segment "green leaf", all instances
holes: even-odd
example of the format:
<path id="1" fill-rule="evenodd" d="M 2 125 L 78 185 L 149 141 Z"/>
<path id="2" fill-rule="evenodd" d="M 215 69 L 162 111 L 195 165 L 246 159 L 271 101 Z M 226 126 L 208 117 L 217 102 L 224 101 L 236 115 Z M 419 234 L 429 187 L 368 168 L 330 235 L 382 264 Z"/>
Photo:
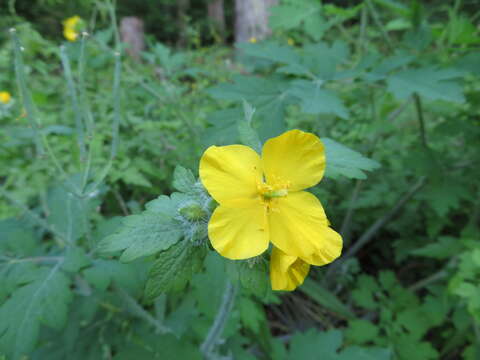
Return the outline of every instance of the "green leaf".
<path id="1" fill-rule="evenodd" d="M 392 351 L 388 349 L 378 348 L 364 348 L 356 346 L 351 346 L 342 351 L 337 360 L 388 360 L 392 359 Z"/>
<path id="2" fill-rule="evenodd" d="M 250 147 L 260 154 L 261 152 L 261 143 L 258 135 L 256 131 L 252 127 L 252 120 L 255 110 L 247 101 L 243 100 L 244 116 L 244 120 L 239 120 L 237 124 L 240 141 L 245 145 Z"/>
<path id="3" fill-rule="evenodd" d="M 316 82 L 304 80 L 297 80 L 292 83 L 291 94 L 298 98 L 300 101 L 302 111 L 308 114 L 332 114 L 345 119 L 349 117 L 348 112 L 339 98 L 332 92 L 323 88 L 319 82 Z"/>
<path id="4" fill-rule="evenodd" d="M 347 339 L 354 343 L 359 344 L 363 344 L 372 341 L 376 339 L 379 333 L 379 329 L 377 326 L 366 320 L 360 319 L 357 319 L 349 321 L 349 328 L 347 329 L 345 334 Z"/>
<path id="5" fill-rule="evenodd" d="M 264 140 L 279 135 L 286 130 L 286 125 L 284 119 L 285 107 L 292 102 L 293 98 L 289 94 L 287 90 L 290 81 L 283 77 L 277 76 L 272 76 L 267 79 L 254 76 L 233 76 L 233 84 L 221 84 L 209 89 L 208 93 L 216 99 L 228 100 L 238 102 L 244 99 L 256 108 L 256 118 L 255 122 L 259 124 L 258 131 L 261 139 Z"/>
<path id="6" fill-rule="evenodd" d="M 132 293 L 139 294 L 143 289 L 144 283 L 146 278 L 147 270 L 147 264 L 135 262 L 137 263 L 124 264 L 114 260 L 108 260 L 98 259 L 93 262 L 92 267 L 88 268 L 83 271 L 86 280 L 96 288 L 100 290 L 105 291 L 112 282 L 127 290 Z"/>
<path id="7" fill-rule="evenodd" d="M 64 263 L 63 261 L 62 268 L 66 271 L 76 273 L 82 268 L 88 266 L 91 262 L 90 258 L 87 255 L 83 249 L 78 247 L 71 246 L 67 248 Z"/>
<path id="8" fill-rule="evenodd" d="M 290 349 L 287 360 L 301 359 L 304 360 L 317 360 L 321 358 L 323 360 L 390 360 L 392 356 L 390 349 L 374 348 L 366 348 L 355 346 L 348 347 L 339 352 L 343 338 L 341 330 L 332 330 L 325 332 L 319 332 L 313 329 L 311 329 L 302 334 L 298 333 L 293 336 L 290 343 Z"/>
<path id="9" fill-rule="evenodd" d="M 414 255 L 432 258 L 439 259 L 445 259 L 450 258 L 458 254 L 463 249 L 463 245 L 459 239 L 451 237 L 444 236 L 439 238 L 437 242 L 429 244 L 421 248 L 413 250 L 411 253 Z"/>
<path id="10" fill-rule="evenodd" d="M 239 107 L 216 111 L 210 114 L 207 121 L 210 126 L 206 129 L 202 137 L 202 142 L 205 147 L 213 145 L 228 145 L 238 143 L 238 130 L 237 123 L 243 119 L 243 111 Z"/>
<path id="11" fill-rule="evenodd" d="M 262 258 L 238 262 L 236 261 L 238 269 L 238 272 L 240 283 L 242 286 L 260 299 L 265 297 L 268 291 L 270 284 L 268 273 L 267 266 L 265 262 Z"/>
<path id="12" fill-rule="evenodd" d="M 347 319 L 354 319 L 355 315 L 330 291 L 324 288 L 319 284 L 312 280 L 307 278 L 299 290 L 303 292 L 321 305 L 330 310 Z"/>
<path id="13" fill-rule="evenodd" d="M 100 253 L 106 254 L 119 251 L 123 251 L 119 261 L 125 262 L 129 262 L 142 257 L 152 255 L 160 251 L 165 250 L 179 241 L 183 235 L 183 231 L 180 222 L 175 219 L 179 205 L 185 200 L 185 196 L 172 194 L 170 198 L 166 196 L 161 196 L 147 205 L 147 210 L 138 215 L 132 215 L 124 218 L 122 222 L 122 226 L 118 232 L 103 239 L 100 243 L 98 249 Z"/>
<path id="14" fill-rule="evenodd" d="M 191 170 L 185 168 L 179 165 L 178 164 L 175 168 L 174 172 L 172 185 L 179 191 L 186 193 L 190 193 L 195 187 L 196 179 Z"/>
<path id="15" fill-rule="evenodd" d="M 298 0 L 296 1 L 287 1 L 283 2 L 279 5 L 275 6 L 270 9 L 271 16 L 269 18 L 269 24 L 273 30 L 287 30 L 298 27 L 303 24 L 305 31 L 315 40 L 319 40 L 323 34 L 321 27 L 323 23 L 323 19 L 321 16 L 321 12 L 322 8 L 320 2 L 313 0 Z"/>
<path id="16" fill-rule="evenodd" d="M 206 249 L 204 245 L 195 246 L 191 241 L 183 240 L 172 246 L 168 249 L 160 253 L 152 267 L 147 282 L 145 291 L 146 299 L 153 300 L 163 293 L 183 288 L 185 284 L 189 281 L 193 274 L 197 272 L 201 269 L 206 252 Z"/>
<path id="17" fill-rule="evenodd" d="M 0 253 L 5 254 L 12 254 L 18 256 L 24 256 L 33 254 L 38 243 L 33 230 L 26 221 L 14 218 L 0 220 Z"/>
<path id="18" fill-rule="evenodd" d="M 262 308 L 254 301 L 247 297 L 241 297 L 238 302 L 238 306 L 240 313 L 240 318 L 244 326 L 249 329 L 255 334 L 259 334 L 261 329 L 262 324 L 267 321 L 265 314 Z"/>
<path id="19" fill-rule="evenodd" d="M 320 353 L 322 360 L 329 360 L 338 359 L 337 351 L 340 347 L 342 343 L 342 333 L 338 330 L 333 330 L 326 332 L 319 332 L 313 329 L 311 329 L 302 334 L 298 333 L 293 336 L 290 343 L 290 350 L 287 360 L 294 360 L 300 359 L 305 360 L 318 360 Z"/>
<path id="20" fill-rule="evenodd" d="M 404 70 L 391 75 L 387 80 L 388 86 L 388 90 L 393 93 L 397 99 L 403 100 L 417 92 L 420 96 L 430 100 L 442 100 L 460 103 L 465 102 L 462 86 L 454 79 L 462 76 L 462 72 L 446 69 L 439 70 L 432 67 L 424 67 L 426 68 Z"/>
<path id="21" fill-rule="evenodd" d="M 34 349 L 39 333 L 40 325 L 44 324 L 58 330 L 64 326 L 67 320 L 68 305 L 72 298 L 69 279 L 59 271 L 60 263 L 51 268 L 42 267 L 37 269 L 35 280 L 17 289 L 11 296 L 0 308 L 0 353 L 5 353 L 13 360 L 19 359 L 29 354 Z"/>
<path id="22" fill-rule="evenodd" d="M 366 177 L 365 171 L 371 171 L 380 167 L 380 164 L 372 160 L 365 157 L 359 153 L 335 141 L 328 138 L 323 138 L 321 139 L 325 146 L 326 158 L 326 171 L 325 176 L 334 178 L 338 178 L 338 176 L 344 176 L 348 178 L 365 179 Z"/>

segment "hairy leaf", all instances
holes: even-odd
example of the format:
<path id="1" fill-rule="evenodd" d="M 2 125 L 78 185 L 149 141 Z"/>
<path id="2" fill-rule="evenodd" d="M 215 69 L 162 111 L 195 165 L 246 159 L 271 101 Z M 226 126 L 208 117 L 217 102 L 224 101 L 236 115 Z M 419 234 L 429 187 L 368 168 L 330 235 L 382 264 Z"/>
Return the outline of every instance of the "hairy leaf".
<path id="1" fill-rule="evenodd" d="M 161 294 L 167 292 L 181 288 L 188 282 L 193 274 L 201 269 L 206 252 L 206 248 L 202 245 L 198 246 L 193 245 L 191 241 L 183 240 L 166 250 L 160 253 L 153 266 L 150 272 L 145 291 L 147 299 L 153 300 Z"/>

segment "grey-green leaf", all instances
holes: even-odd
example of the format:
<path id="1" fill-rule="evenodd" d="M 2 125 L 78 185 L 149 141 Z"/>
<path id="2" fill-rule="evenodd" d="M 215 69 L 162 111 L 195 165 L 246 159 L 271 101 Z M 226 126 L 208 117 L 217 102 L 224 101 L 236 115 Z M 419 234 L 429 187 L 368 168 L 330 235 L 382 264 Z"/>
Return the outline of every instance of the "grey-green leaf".
<path id="1" fill-rule="evenodd" d="M 178 165 L 175 167 L 172 185 L 179 191 L 186 193 L 191 192 L 195 185 L 196 179 L 191 170 L 190 170 Z"/>
<path id="2" fill-rule="evenodd" d="M 125 262 L 129 262 L 142 257 L 152 255 L 160 251 L 165 250 L 181 239 L 183 233 L 179 223 L 171 217 L 167 217 L 162 214 L 150 212 L 147 211 L 139 215 L 132 215 L 125 218 L 122 227 L 118 233 L 109 236 L 101 241 L 99 245 L 99 251 L 102 253 L 110 253 L 123 250 L 120 261 Z"/>
<path id="3" fill-rule="evenodd" d="M 35 280 L 19 288 L 12 295 L 0 308 L 0 353 L 6 354 L 10 359 L 15 360 L 30 354 L 36 344 L 41 323 L 59 330 L 66 324 L 68 305 L 72 298 L 72 294 L 69 288 L 70 282 L 68 278 L 59 271 L 60 263 L 51 268 L 42 267 L 37 269 Z"/>

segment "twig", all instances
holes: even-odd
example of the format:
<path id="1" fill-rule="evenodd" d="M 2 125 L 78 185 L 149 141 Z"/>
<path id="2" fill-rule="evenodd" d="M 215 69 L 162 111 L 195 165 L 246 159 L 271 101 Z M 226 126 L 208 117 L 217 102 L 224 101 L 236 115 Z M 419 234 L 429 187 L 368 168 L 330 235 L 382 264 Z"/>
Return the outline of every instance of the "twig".
<path id="1" fill-rule="evenodd" d="M 426 184 L 426 177 L 422 176 L 410 189 L 409 191 L 400 197 L 392 209 L 372 224 L 356 242 L 348 250 L 341 258 L 331 265 L 325 275 L 325 279 L 328 280 L 346 260 L 353 256 L 375 236 L 381 228 L 397 215 L 407 202 L 411 198 Z"/>
<path id="2" fill-rule="evenodd" d="M 361 180 L 357 180 L 353 191 L 352 194 L 347 212 L 342 223 L 340 233 L 345 243 L 348 243 L 349 233 L 350 233 L 351 221 L 352 220 L 356 202 L 363 183 L 363 181 Z"/>
<path id="3" fill-rule="evenodd" d="M 415 107 L 417 111 L 417 115 L 420 127 L 420 131 L 422 144 L 425 149 L 428 150 L 430 149 L 428 144 L 426 135 L 425 124 L 423 115 L 423 111 L 420 97 L 417 93 L 413 93 L 413 98 L 415 102 Z"/>
<path id="4" fill-rule="evenodd" d="M 373 224 L 370 227 L 355 243 L 347 252 L 341 259 L 345 260 L 354 255 L 377 234 L 378 231 L 392 219 L 397 215 L 407 202 L 411 198 L 425 185 L 426 181 L 426 177 L 422 176 L 410 189 L 407 193 L 402 196 L 391 210 Z"/>
<path id="5" fill-rule="evenodd" d="M 121 195 L 118 190 L 114 189 L 113 192 L 113 193 L 119 204 L 124 215 L 125 216 L 131 215 Z"/>
<path id="6" fill-rule="evenodd" d="M 386 45 L 390 48 L 392 43 L 387 31 L 386 32 L 385 28 L 382 23 L 375 8 L 371 2 L 370 0 L 366 0 L 366 4 L 372 16 L 374 22 L 379 29 L 381 34 L 384 39 Z"/>
<path id="7" fill-rule="evenodd" d="M 217 344 L 232 310 L 235 298 L 236 290 L 232 283 L 228 282 L 226 286 L 222 301 L 213 324 L 210 329 L 204 341 L 200 346 L 200 350 L 204 356 L 208 360 L 215 358 L 213 353 L 214 349 Z"/>

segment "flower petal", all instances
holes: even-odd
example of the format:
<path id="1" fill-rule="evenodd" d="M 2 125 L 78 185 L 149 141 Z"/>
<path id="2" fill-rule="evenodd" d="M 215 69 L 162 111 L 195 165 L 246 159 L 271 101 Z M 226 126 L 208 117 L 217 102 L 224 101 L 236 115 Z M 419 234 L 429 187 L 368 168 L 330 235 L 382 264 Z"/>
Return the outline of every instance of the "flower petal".
<path id="1" fill-rule="evenodd" d="M 299 191 L 314 186 L 322 179 L 325 169 L 325 154 L 323 144 L 316 135 L 298 130 L 291 130 L 277 137 L 267 140 L 263 147 L 262 158 L 265 175 L 268 183 L 283 182 L 290 182 L 290 191 Z"/>
<path id="2" fill-rule="evenodd" d="M 309 271 L 310 265 L 297 257 L 288 255 L 283 252 L 274 246 L 270 261 L 270 270 L 271 286 L 273 290 L 291 291 L 302 284 Z"/>
<path id="3" fill-rule="evenodd" d="M 204 153 L 200 161 L 199 173 L 201 181 L 210 194 L 217 202 L 231 206 L 235 206 L 247 200 L 251 200 L 259 197 L 257 185 L 262 181 L 262 174 L 261 161 L 259 155 L 252 149 L 246 146 L 240 145 L 219 146 L 210 146 Z"/>
<path id="4" fill-rule="evenodd" d="M 310 264 L 315 265 L 324 265 L 329 263 L 336 259 L 341 254 L 342 246 L 342 239 L 340 235 L 328 226 L 328 221 L 320 201 L 313 195 L 307 192 L 294 192 L 285 197 L 277 199 L 272 202 L 268 214 L 270 229 L 270 238 L 273 244 L 289 255 L 298 257 Z"/>
<path id="5" fill-rule="evenodd" d="M 208 233 L 212 246 L 223 256 L 230 259 L 245 259 L 257 256 L 264 252 L 268 248 L 269 242 L 269 231 L 265 207 L 258 201 L 251 201 L 249 207 L 237 208 L 231 208 L 221 205 L 216 208 L 208 224 Z"/>

